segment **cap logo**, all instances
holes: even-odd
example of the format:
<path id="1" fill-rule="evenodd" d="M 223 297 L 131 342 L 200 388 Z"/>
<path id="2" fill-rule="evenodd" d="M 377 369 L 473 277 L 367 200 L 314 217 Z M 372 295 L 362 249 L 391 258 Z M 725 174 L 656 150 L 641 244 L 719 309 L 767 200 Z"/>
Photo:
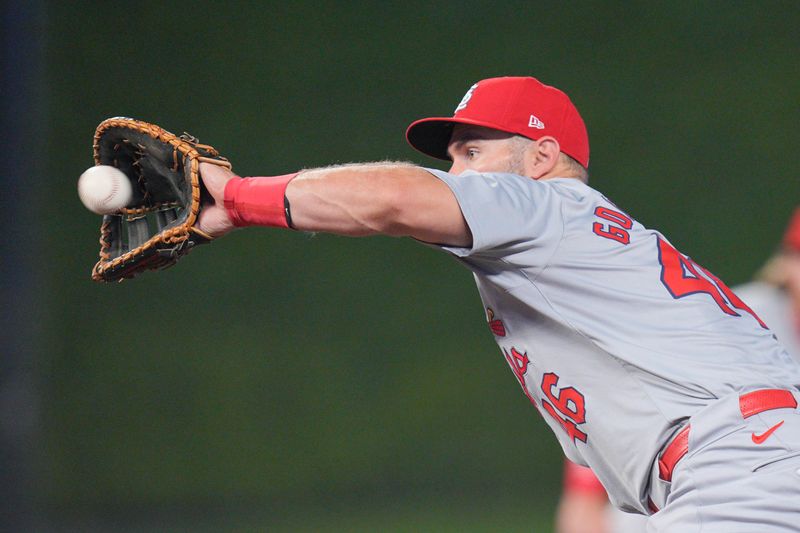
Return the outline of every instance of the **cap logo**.
<path id="1" fill-rule="evenodd" d="M 466 93 L 456 108 L 454 114 L 463 109 L 465 109 L 473 94 L 473 91 L 477 88 L 478 84 L 476 83 L 470 87 L 470 88 Z"/>
<path id="2" fill-rule="evenodd" d="M 530 115 L 528 127 L 539 129 L 544 129 L 545 125 L 539 118 L 534 115 Z"/>

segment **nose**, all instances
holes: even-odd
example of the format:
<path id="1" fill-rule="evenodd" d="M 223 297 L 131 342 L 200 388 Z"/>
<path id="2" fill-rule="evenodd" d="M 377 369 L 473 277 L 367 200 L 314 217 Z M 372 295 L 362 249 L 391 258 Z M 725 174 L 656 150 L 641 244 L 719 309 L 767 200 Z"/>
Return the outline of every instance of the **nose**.
<path id="1" fill-rule="evenodd" d="M 459 174 L 464 170 L 463 164 L 459 164 L 459 163 L 454 161 L 449 171 L 450 174 L 458 175 Z"/>

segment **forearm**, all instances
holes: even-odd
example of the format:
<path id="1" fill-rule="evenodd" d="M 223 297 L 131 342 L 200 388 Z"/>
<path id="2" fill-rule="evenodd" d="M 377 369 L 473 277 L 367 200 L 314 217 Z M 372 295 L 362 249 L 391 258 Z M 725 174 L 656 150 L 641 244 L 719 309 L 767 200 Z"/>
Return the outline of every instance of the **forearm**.
<path id="1" fill-rule="evenodd" d="M 387 162 L 330 167 L 304 171 L 287 186 L 286 195 L 290 205 L 293 225 L 297 230 L 329 232 L 343 235 L 358 236 L 377 234 L 402 235 L 409 233 L 413 230 L 403 223 L 403 211 L 413 200 L 409 197 L 433 177 L 422 168 L 413 165 Z"/>

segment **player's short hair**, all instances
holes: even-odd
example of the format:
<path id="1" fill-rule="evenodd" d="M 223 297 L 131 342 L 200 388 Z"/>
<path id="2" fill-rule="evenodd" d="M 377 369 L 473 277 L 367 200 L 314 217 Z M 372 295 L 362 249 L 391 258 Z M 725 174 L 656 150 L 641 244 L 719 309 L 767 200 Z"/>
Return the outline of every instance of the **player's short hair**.
<path id="1" fill-rule="evenodd" d="M 583 183 L 588 183 L 589 176 L 588 170 L 584 167 L 576 160 L 570 156 L 562 152 L 561 151 L 560 156 L 565 164 L 566 164 L 573 175 L 572 177 L 579 178 Z"/>

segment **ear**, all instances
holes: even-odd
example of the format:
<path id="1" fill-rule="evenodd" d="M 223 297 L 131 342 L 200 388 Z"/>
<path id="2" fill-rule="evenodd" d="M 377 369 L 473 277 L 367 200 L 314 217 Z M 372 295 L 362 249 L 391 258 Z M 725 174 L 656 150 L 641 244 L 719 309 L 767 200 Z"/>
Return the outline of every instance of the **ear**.
<path id="1" fill-rule="evenodd" d="M 558 162 L 560 151 L 560 146 L 558 142 L 555 138 L 549 136 L 545 136 L 540 138 L 529 146 L 526 156 L 526 165 L 527 175 L 535 179 L 539 179 L 548 174 L 554 169 Z"/>

